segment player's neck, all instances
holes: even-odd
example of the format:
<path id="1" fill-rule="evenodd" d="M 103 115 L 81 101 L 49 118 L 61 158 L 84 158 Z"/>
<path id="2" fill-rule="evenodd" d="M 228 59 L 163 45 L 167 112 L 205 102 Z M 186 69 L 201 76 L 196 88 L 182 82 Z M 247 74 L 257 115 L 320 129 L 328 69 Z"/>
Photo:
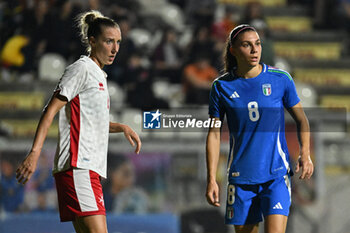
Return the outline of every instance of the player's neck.
<path id="1" fill-rule="evenodd" d="M 104 66 L 105 65 L 101 62 L 100 61 L 97 57 L 97 56 L 92 53 L 89 57 L 102 69 Z"/>
<path id="2" fill-rule="evenodd" d="M 262 65 L 258 64 L 257 66 L 251 67 L 239 66 L 236 71 L 236 75 L 237 75 L 246 79 L 257 77 L 261 72 L 262 70 Z"/>

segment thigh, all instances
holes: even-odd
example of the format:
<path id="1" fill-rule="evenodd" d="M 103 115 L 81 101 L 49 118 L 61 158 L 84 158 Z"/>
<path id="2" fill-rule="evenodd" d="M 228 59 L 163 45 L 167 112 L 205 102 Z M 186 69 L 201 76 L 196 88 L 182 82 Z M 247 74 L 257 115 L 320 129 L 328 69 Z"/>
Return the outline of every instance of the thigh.
<path id="1" fill-rule="evenodd" d="M 290 179 L 289 175 L 275 179 L 262 185 L 262 190 L 260 194 L 261 205 L 261 209 L 265 218 L 270 215 L 279 215 L 288 216 L 291 203 L 291 194 Z"/>
<path id="2" fill-rule="evenodd" d="M 239 185 L 229 184 L 227 190 L 227 200 L 225 220 L 226 224 L 238 225 L 242 226 L 243 225 L 248 225 L 252 224 L 254 225 L 262 221 L 262 213 L 260 209 L 260 201 L 258 196 L 258 192 L 259 186 L 257 185 Z"/>
<path id="3" fill-rule="evenodd" d="M 265 231 L 263 232 L 268 233 L 285 233 L 288 217 L 283 215 L 268 215 L 265 219 L 264 227 Z"/>
<path id="4" fill-rule="evenodd" d="M 252 224 L 248 225 L 235 225 L 235 233 L 258 233 L 259 231 L 258 224 Z"/>
<path id="5" fill-rule="evenodd" d="M 74 227 L 77 233 L 107 233 L 106 215 L 92 215 L 91 216 L 79 217 L 76 218 L 73 222 Z"/>

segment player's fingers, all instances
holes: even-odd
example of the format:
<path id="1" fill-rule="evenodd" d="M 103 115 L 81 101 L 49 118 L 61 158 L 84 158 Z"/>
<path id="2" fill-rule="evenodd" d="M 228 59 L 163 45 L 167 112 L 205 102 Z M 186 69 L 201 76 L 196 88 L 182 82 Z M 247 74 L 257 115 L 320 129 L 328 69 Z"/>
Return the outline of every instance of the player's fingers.
<path id="1" fill-rule="evenodd" d="M 219 197 L 219 196 L 218 192 L 214 192 L 214 206 L 220 206 Z"/>
<path id="2" fill-rule="evenodd" d="M 216 202 L 214 196 L 209 194 L 207 197 L 207 200 L 210 205 L 217 206 L 218 202 Z"/>
<path id="3" fill-rule="evenodd" d="M 311 175 L 313 175 L 314 171 L 314 166 L 312 166 L 311 171 Z"/>
<path id="4" fill-rule="evenodd" d="M 306 162 L 305 163 L 303 167 L 304 178 L 309 179 L 311 176 L 313 172 L 313 166 L 312 162 L 308 162 L 310 161 Z"/>
<path id="5" fill-rule="evenodd" d="M 219 202 L 219 197 L 218 192 L 216 189 L 213 194 L 214 198 L 214 200 L 215 202 Z"/>
<path id="6" fill-rule="evenodd" d="M 18 174 L 20 171 L 22 166 L 20 164 L 16 170 L 16 174 Z"/>
<path id="7" fill-rule="evenodd" d="M 135 153 L 138 154 L 139 154 L 140 150 L 141 150 L 141 146 L 142 144 L 140 139 L 138 138 L 137 137 L 136 143 L 137 145 L 136 146 Z"/>
<path id="8" fill-rule="evenodd" d="M 214 204 L 213 191 L 207 191 L 206 196 L 207 202 L 212 205 Z"/>
<path id="9" fill-rule="evenodd" d="M 127 135 L 126 137 L 129 142 L 132 146 L 135 146 L 135 144 L 130 135 Z"/>
<path id="10" fill-rule="evenodd" d="M 22 176 L 18 178 L 18 183 L 20 184 L 24 184 L 21 182 L 23 182 L 25 178 Z"/>
<path id="11" fill-rule="evenodd" d="M 212 205 L 213 204 L 213 200 L 211 200 L 211 198 L 209 194 L 207 192 L 206 196 L 207 202 Z"/>
<path id="12" fill-rule="evenodd" d="M 28 180 L 32 173 L 31 172 L 27 167 L 22 174 L 20 183 L 23 184 L 25 184 Z"/>
<path id="13" fill-rule="evenodd" d="M 313 174 L 314 170 L 313 166 L 310 166 L 309 171 L 308 169 L 308 173 L 306 177 L 308 179 L 310 179 Z"/>
<path id="14" fill-rule="evenodd" d="M 19 184 L 25 184 L 27 181 L 27 177 L 25 173 L 22 173 L 17 176 L 17 180 Z"/>
<path id="15" fill-rule="evenodd" d="M 303 166 L 302 169 L 302 173 L 300 177 L 300 179 L 305 179 L 306 176 L 308 172 L 308 168 L 305 166 Z"/>
<path id="16" fill-rule="evenodd" d="M 24 180 L 23 184 L 26 184 L 31 178 L 34 173 L 30 173 L 26 179 Z"/>
<path id="17" fill-rule="evenodd" d="M 300 166 L 299 165 L 299 160 L 296 164 L 296 167 L 295 172 L 298 173 L 299 171 Z"/>
<path id="18" fill-rule="evenodd" d="M 18 184 L 19 182 L 20 184 L 23 179 L 24 177 L 25 179 L 25 175 L 27 168 L 24 166 L 22 165 L 17 169 L 16 174 L 16 179 L 18 180 Z"/>
<path id="19" fill-rule="evenodd" d="M 22 174 L 22 169 L 20 166 L 16 171 L 16 179 L 18 179 Z"/>
<path id="20" fill-rule="evenodd" d="M 215 191 L 209 191 L 206 196 L 207 198 L 207 202 L 211 205 L 216 206 L 220 206 L 218 195 Z"/>
<path id="21" fill-rule="evenodd" d="M 207 192 L 206 195 L 205 194 L 207 202 L 210 204 L 211 204 L 211 201 L 209 196 Z"/>
<path id="22" fill-rule="evenodd" d="M 305 178 L 308 179 L 312 178 L 311 177 L 311 173 L 307 173 Z"/>
<path id="23" fill-rule="evenodd" d="M 23 161 L 19 166 L 16 171 L 16 174 L 20 174 L 23 173 L 27 166 L 26 165 Z"/>
<path id="24" fill-rule="evenodd" d="M 19 179 L 19 183 L 23 185 L 27 183 L 28 179 L 27 177 L 22 176 L 20 180 Z"/>
<path id="25" fill-rule="evenodd" d="M 141 147 L 142 144 L 140 139 L 138 135 L 139 134 L 134 133 L 132 136 L 132 137 L 134 141 L 135 143 L 136 141 L 136 146 L 135 153 L 139 154 Z"/>

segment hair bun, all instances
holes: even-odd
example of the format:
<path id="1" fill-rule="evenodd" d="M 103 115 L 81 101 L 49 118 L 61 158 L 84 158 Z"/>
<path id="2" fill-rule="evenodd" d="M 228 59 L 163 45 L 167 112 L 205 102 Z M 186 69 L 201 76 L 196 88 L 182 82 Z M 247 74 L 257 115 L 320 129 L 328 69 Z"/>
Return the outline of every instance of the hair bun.
<path id="1" fill-rule="evenodd" d="M 86 24 L 90 25 L 95 19 L 96 18 L 94 14 L 92 13 L 88 14 L 84 17 L 86 18 L 84 19 Z"/>
<path id="2" fill-rule="evenodd" d="M 96 19 L 98 18 L 102 18 L 104 17 L 99 11 L 95 11 L 93 10 L 87 13 L 86 14 L 84 18 L 84 22 L 89 25 Z"/>

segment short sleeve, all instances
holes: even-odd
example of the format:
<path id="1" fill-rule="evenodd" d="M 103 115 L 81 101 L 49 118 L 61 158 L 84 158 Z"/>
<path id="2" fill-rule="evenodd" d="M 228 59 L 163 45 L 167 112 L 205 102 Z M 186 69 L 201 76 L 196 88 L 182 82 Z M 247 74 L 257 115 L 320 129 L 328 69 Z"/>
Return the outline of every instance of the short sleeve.
<path id="1" fill-rule="evenodd" d="M 220 100 L 220 95 L 218 81 L 214 81 L 210 92 L 209 101 L 209 115 L 215 117 L 222 119 L 223 119 L 224 115 L 224 109 Z"/>
<path id="2" fill-rule="evenodd" d="M 295 85 L 293 80 L 289 75 L 288 78 L 284 79 L 286 80 L 284 96 L 283 97 L 283 103 L 286 108 L 290 108 L 294 106 L 300 102 L 300 98 L 298 96 Z"/>
<path id="3" fill-rule="evenodd" d="M 58 84 L 55 91 L 58 91 L 60 95 L 64 96 L 65 97 L 70 101 L 81 92 L 82 92 L 85 86 L 85 84 L 87 80 L 87 70 L 86 65 L 82 62 L 77 61 L 71 65 L 66 68 L 63 75 Z"/>

